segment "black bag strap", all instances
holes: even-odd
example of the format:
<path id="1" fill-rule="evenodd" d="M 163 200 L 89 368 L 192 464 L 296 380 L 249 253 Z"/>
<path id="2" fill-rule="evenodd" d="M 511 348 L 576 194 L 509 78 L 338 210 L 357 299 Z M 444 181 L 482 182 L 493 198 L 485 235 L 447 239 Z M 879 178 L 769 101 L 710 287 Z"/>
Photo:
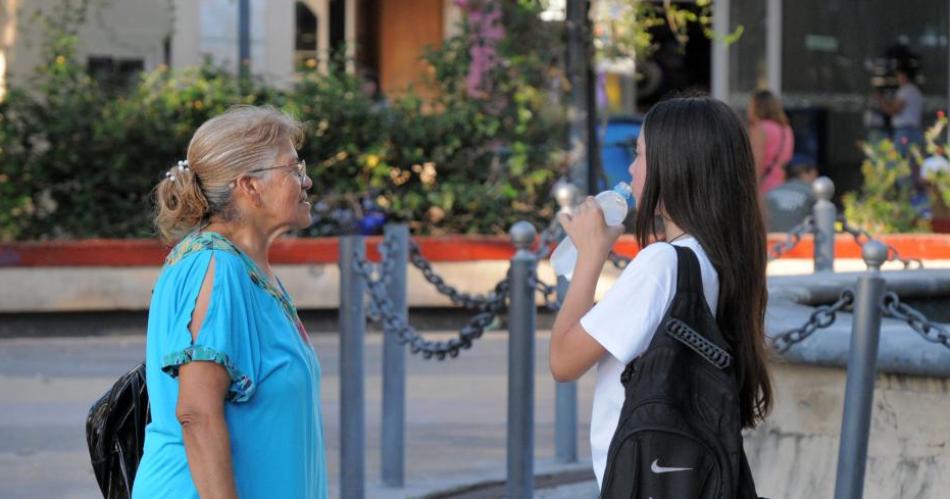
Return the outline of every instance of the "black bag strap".
<path id="1" fill-rule="evenodd" d="M 726 349 L 722 348 L 688 324 L 676 318 L 670 318 L 665 325 L 665 333 L 677 340 L 695 352 L 712 365 L 721 370 L 728 368 L 732 363 L 732 356 Z M 705 305 L 705 297 L 703 289 L 701 270 L 696 254 L 689 248 L 674 245 L 677 254 L 678 264 L 676 293 L 694 293 L 698 300 Z"/>
<path id="2" fill-rule="evenodd" d="M 694 252 L 690 248 L 672 245 L 676 251 L 678 260 L 677 275 L 677 293 L 684 292 L 694 292 L 703 295 L 703 288 L 701 271 L 698 260 Z"/>

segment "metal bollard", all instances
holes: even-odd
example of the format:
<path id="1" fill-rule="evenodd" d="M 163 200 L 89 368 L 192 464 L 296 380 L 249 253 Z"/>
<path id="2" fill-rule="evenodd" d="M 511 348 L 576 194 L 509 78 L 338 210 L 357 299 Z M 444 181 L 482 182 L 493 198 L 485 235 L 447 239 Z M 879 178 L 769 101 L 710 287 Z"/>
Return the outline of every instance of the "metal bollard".
<path id="1" fill-rule="evenodd" d="M 383 351 L 381 461 L 382 482 L 387 486 L 400 487 L 404 486 L 405 424 L 406 349 L 395 335 L 384 332 Z M 387 287 L 387 291 L 396 313 L 404 319 L 408 317 L 406 280 L 409 242 L 409 227 L 404 224 L 388 224 L 384 230 L 385 238 L 396 241 L 391 247 L 395 251 L 391 254 L 387 254 L 385 258 L 392 258 L 394 263 Z"/>
<path id="2" fill-rule="evenodd" d="M 814 272 L 834 271 L 835 247 L 835 224 L 837 216 L 837 209 L 831 201 L 834 194 L 834 184 L 828 177 L 822 176 L 815 180 L 812 185 L 812 190 L 817 199 L 813 209 L 813 213 L 815 225 L 814 250 Z"/>
<path id="3" fill-rule="evenodd" d="M 556 459 L 563 463 L 572 463 L 577 462 L 577 427 L 578 423 L 577 408 L 577 382 L 556 382 L 555 416 L 555 443 Z M 559 276 L 557 282 L 557 294 L 559 302 L 563 302 L 569 283 L 563 276 Z"/>
<path id="4" fill-rule="evenodd" d="M 887 249 L 881 242 L 871 240 L 862 248 L 862 255 L 869 268 L 868 272 L 859 278 L 856 292 L 853 319 L 853 327 L 850 346 L 845 393 L 835 491 L 835 499 L 860 499 L 863 495 L 869 431 L 871 416 L 882 311 L 881 304 L 885 288 L 885 281 L 880 275 L 880 268 L 887 256 Z"/>
<path id="5" fill-rule="evenodd" d="M 533 497 L 534 400 L 536 309 L 534 299 L 534 290 L 531 281 L 536 275 L 536 258 L 529 248 L 536 236 L 536 229 L 529 222 L 521 221 L 513 225 L 510 231 L 511 238 L 517 250 L 511 261 L 511 276 L 509 322 L 508 383 L 507 458 L 507 498 L 512 499 L 528 498 Z"/>
<path id="6" fill-rule="evenodd" d="M 558 383 L 556 384 L 555 411 L 555 456 L 558 461 L 564 463 L 572 463 L 577 461 L 577 382 Z M 572 213 L 578 190 L 569 182 L 558 182 L 554 188 L 554 196 L 560 207 L 559 213 Z M 557 295 L 559 302 L 563 302 L 569 283 L 563 276 L 557 276 Z"/>
<path id="7" fill-rule="evenodd" d="M 339 248 L 340 292 L 339 324 L 340 330 L 340 382 L 341 476 L 340 488 L 342 499 L 362 499 L 365 494 L 364 486 L 365 478 L 365 431 L 364 354 L 365 319 L 363 303 L 365 284 L 353 267 L 357 257 L 365 256 L 365 245 L 363 236 L 346 236 L 340 238 Z"/>

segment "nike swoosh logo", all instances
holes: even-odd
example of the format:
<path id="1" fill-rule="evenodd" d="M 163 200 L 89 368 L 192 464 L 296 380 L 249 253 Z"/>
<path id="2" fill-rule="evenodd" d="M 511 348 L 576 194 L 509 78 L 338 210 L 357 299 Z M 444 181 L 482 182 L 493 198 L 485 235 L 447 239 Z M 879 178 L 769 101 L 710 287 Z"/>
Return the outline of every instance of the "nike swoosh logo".
<path id="1" fill-rule="evenodd" d="M 658 465 L 658 459 L 655 459 L 651 465 L 651 471 L 656 474 L 668 473 L 675 472 L 692 470 L 692 468 L 672 467 L 662 467 Z"/>

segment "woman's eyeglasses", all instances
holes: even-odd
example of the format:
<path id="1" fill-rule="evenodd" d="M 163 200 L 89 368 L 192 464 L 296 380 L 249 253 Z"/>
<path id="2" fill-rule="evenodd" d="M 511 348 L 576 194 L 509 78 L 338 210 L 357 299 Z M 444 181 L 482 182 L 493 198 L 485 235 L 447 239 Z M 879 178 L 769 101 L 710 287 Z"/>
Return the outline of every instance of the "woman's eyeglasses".
<path id="1" fill-rule="evenodd" d="M 255 173 L 277 169 L 290 168 L 292 173 L 296 176 L 298 180 L 302 183 L 304 182 L 307 175 L 306 164 L 306 160 L 301 159 L 293 163 L 282 165 L 277 165 L 269 167 L 250 170 L 248 173 Z"/>

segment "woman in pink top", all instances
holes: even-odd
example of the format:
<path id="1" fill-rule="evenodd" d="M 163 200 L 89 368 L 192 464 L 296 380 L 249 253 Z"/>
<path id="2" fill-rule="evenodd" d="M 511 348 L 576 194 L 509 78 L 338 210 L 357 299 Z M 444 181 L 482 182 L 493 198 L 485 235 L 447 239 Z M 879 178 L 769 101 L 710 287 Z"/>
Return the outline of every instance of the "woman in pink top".
<path id="1" fill-rule="evenodd" d="M 748 107 L 749 135 L 759 179 L 759 191 L 761 195 L 782 184 L 785 179 L 785 167 L 791 160 L 794 148 L 794 136 L 787 117 L 784 112 L 780 99 L 767 90 L 759 90 L 753 94 Z"/>

